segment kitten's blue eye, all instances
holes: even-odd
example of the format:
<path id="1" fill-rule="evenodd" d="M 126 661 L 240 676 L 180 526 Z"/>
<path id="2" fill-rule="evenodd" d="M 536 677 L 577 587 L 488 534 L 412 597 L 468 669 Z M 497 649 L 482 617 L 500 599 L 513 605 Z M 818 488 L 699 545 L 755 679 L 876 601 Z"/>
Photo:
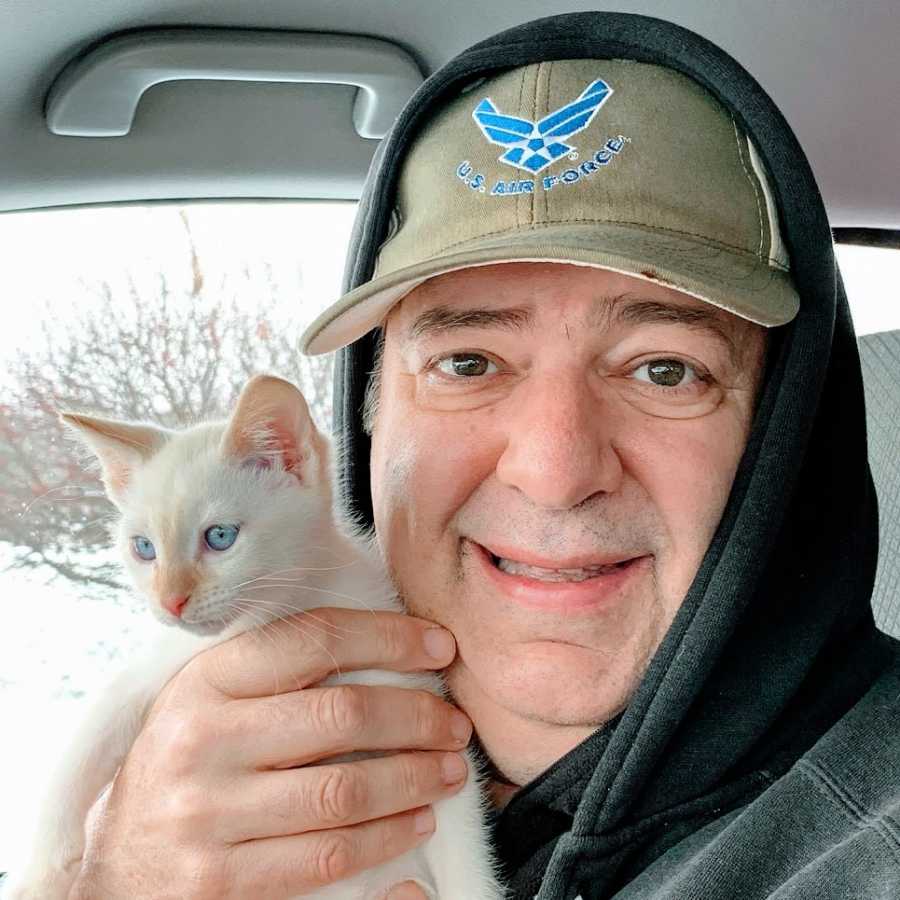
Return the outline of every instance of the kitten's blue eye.
<path id="1" fill-rule="evenodd" d="M 145 537 L 141 536 L 136 536 L 132 538 L 132 546 L 137 556 L 146 561 L 151 561 L 156 558 L 156 552 L 153 543 Z"/>
<path id="2" fill-rule="evenodd" d="M 215 525 L 207 529 L 204 535 L 207 544 L 212 550 L 222 551 L 227 549 L 233 545 L 239 531 L 239 526 L 235 525 Z"/>

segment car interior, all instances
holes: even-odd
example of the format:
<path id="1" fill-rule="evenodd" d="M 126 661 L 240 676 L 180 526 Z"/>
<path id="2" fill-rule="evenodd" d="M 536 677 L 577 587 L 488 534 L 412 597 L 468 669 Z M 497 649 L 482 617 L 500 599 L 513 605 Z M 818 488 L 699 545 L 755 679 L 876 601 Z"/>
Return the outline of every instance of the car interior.
<path id="1" fill-rule="evenodd" d="M 900 8 L 895 0 L 843 3 L 716 0 L 569 0 L 553 4 L 533 0 L 438 3 L 431 0 L 213 2 L 12 0 L 0 5 L 0 279 L 4 320 L 0 333 L 0 572 L 5 614 L 0 636 L 0 713 L 7 738 L 0 742 L 0 873 L 14 864 L 19 812 L 27 807 L 27 783 L 52 752 L 51 731 L 25 728 L 43 718 L 67 729 L 110 669 L 139 643 L 142 608 L 124 589 L 103 528 L 111 511 L 97 480 L 64 440 L 54 411 L 64 404 L 79 404 L 174 425 L 223 412 L 250 373 L 269 370 L 301 385 L 322 427 L 330 425 L 332 360 L 299 358 L 296 345 L 304 326 L 338 295 L 354 213 L 374 151 L 417 86 L 464 48 L 513 25 L 559 12 L 615 10 L 665 18 L 699 33 L 732 54 L 775 100 L 810 160 L 829 214 L 837 255 L 856 326 L 865 381 L 870 461 L 879 500 L 880 556 L 872 603 L 879 628 L 900 638 L 900 101 Z"/>

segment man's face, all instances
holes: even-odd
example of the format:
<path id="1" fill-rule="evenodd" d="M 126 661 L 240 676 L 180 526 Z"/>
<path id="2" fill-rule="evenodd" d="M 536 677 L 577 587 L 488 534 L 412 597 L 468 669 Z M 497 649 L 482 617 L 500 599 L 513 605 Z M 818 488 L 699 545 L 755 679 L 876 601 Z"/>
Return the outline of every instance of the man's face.
<path id="1" fill-rule="evenodd" d="M 508 263 L 456 271 L 427 281 L 394 308 L 386 325 L 380 407 L 374 430 L 371 461 L 375 525 L 393 577 L 411 612 L 449 627 L 458 641 L 458 658 L 446 673 L 455 697 L 465 709 L 498 707 L 518 717 L 556 725 L 600 725 L 624 708 L 673 619 L 695 575 L 723 511 L 750 428 L 764 361 L 765 329 L 660 284 L 588 267 L 542 263 Z"/>

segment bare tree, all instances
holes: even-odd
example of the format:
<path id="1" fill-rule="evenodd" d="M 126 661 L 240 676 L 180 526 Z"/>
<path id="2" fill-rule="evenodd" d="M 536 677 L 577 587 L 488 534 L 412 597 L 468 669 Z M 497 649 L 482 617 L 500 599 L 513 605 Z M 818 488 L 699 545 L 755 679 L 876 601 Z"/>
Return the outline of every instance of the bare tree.
<path id="1" fill-rule="evenodd" d="M 257 275 L 245 268 L 210 287 L 190 239 L 191 288 L 175 296 L 164 273 L 152 292 L 128 279 L 127 297 L 115 292 L 107 281 L 96 286 L 99 303 L 88 308 L 75 324 L 62 328 L 49 318 L 42 323 L 43 341 L 8 364 L 0 399 L 0 521 L 0 538 L 14 547 L 11 568 L 49 567 L 63 578 L 115 589 L 121 586 L 116 564 L 102 561 L 109 537 L 103 523 L 114 513 L 97 476 L 78 459 L 57 418 L 57 409 L 78 409 L 127 420 L 150 421 L 173 428 L 227 416 L 246 380 L 260 371 L 280 375 L 300 387 L 321 426 L 330 428 L 332 357 L 303 358 L 296 348 L 297 328 L 286 317 L 270 268 Z M 239 291 L 255 290 L 261 299 L 251 313 L 238 302 Z M 182 220 L 190 238 L 189 222 L 182 210 Z"/>

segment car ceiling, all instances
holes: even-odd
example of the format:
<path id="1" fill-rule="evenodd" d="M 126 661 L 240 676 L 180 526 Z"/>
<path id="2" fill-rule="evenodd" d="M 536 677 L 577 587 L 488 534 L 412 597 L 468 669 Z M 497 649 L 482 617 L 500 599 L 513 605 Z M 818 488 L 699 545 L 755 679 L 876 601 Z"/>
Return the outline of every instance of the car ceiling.
<path id="1" fill-rule="evenodd" d="M 133 29 L 207 27 L 366 35 L 391 41 L 411 55 L 425 77 L 469 45 L 510 26 L 557 12 L 611 9 L 660 17 L 690 28 L 718 44 L 743 64 L 772 96 L 804 147 L 823 193 L 833 226 L 900 229 L 900 11 L 895 0 L 860 0 L 841 4 L 814 0 L 693 0 L 689 2 L 571 2 L 552 5 L 543 0 L 452 0 L 321 0 L 299 3 L 295 0 L 188 2 L 181 0 L 51 0 L 41 3 L 7 0 L 0 5 L 0 211 L 97 202 L 218 197 L 357 198 L 377 141 L 359 137 L 351 121 L 356 88 L 342 85 L 204 81 L 171 82 L 153 87 L 143 97 L 129 135 L 122 137 L 74 137 L 51 134 L 43 113 L 48 92 L 64 66 L 110 36 Z"/>

